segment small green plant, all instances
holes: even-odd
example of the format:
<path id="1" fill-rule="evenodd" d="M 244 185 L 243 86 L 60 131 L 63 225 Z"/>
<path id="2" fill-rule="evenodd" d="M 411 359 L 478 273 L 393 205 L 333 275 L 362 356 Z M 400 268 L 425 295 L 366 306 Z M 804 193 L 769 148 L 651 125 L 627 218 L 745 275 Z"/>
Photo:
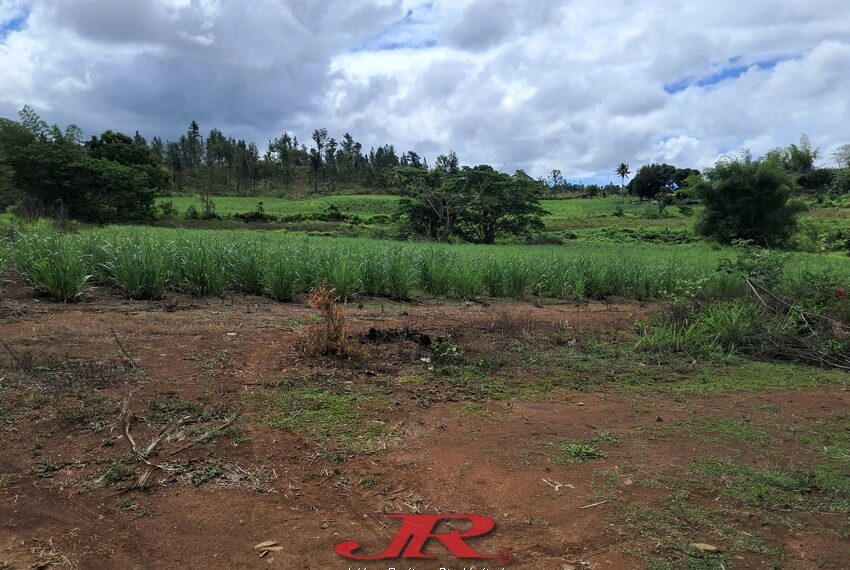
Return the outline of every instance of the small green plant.
<path id="1" fill-rule="evenodd" d="M 51 478 L 65 466 L 65 464 L 51 460 L 46 460 L 36 465 L 32 469 L 32 473 L 42 478 Z"/>
<path id="2" fill-rule="evenodd" d="M 440 338 L 434 341 L 431 347 L 433 360 L 437 363 L 451 362 L 457 360 L 462 353 L 458 346 L 453 339 L 451 335 L 447 335 L 446 337 Z"/>
<path id="3" fill-rule="evenodd" d="M 189 474 L 189 479 L 192 484 L 196 486 L 200 486 L 204 484 L 227 475 L 230 471 L 229 467 L 220 461 L 212 461 L 199 468 L 192 470 Z"/>
<path id="4" fill-rule="evenodd" d="M 582 462 L 597 459 L 603 458 L 607 455 L 591 444 L 576 442 L 564 444 L 561 450 L 561 459 L 566 460 L 578 461 Z"/>

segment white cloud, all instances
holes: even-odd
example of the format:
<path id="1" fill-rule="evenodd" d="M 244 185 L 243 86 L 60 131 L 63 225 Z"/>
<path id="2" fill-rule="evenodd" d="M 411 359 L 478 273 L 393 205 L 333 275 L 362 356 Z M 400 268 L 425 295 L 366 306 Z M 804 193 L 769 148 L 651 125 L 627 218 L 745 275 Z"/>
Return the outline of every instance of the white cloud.
<path id="1" fill-rule="evenodd" d="M 0 0 L 0 26 L 29 11 L 25 26 L 0 33 L 0 115 L 11 115 L 24 103 L 33 103 L 50 121 L 78 123 L 89 132 L 110 128 L 176 137 L 190 120 L 262 143 L 288 129 L 305 139 L 313 128 L 324 126 L 337 136 L 348 130 L 367 147 L 388 142 L 430 157 L 454 148 L 465 163 L 487 162 L 509 171 L 519 168 L 541 176 L 558 167 L 567 177 L 607 181 L 618 162 L 669 161 L 681 166 L 707 167 L 721 154 L 751 147 L 755 154 L 796 140 L 803 131 L 826 152 L 846 140 L 850 116 L 850 4 L 843 0 L 731 1 L 705 3 L 612 1 L 604 3 L 557 0 L 522 4 L 503 0 L 396 0 L 354 1 L 258 0 L 247 5 L 237 0 L 45 0 L 38 2 Z"/>

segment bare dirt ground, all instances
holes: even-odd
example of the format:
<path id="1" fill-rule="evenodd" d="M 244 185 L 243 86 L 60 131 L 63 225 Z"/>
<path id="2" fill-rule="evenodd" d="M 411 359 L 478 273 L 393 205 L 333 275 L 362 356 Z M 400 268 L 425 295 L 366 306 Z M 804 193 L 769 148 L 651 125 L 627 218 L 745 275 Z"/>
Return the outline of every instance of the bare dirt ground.
<path id="1" fill-rule="evenodd" d="M 35 299 L 27 288 L 11 282 L 0 297 L 0 384 L 0 568 L 161 568 L 469 568 L 474 562 L 453 559 L 437 542 L 428 548 L 436 560 L 356 563 L 337 556 L 334 544 L 357 539 L 368 553 L 383 551 L 399 526 L 386 513 L 477 513 L 497 520 L 495 532 L 470 542 L 481 552 L 511 551 L 510 568 L 850 568 L 848 461 L 850 396 L 844 374 L 784 364 L 697 361 L 682 355 L 643 354 L 633 350 L 636 331 L 659 305 L 630 302 L 574 304 L 351 301 L 347 307 L 355 358 L 309 357 L 299 347 L 312 325 L 306 302 L 284 304 L 243 296 L 199 300 L 175 295 L 159 301 L 125 301 L 107 292 L 90 291 L 81 304 L 63 305 Z M 266 553 L 254 547 L 265 540 L 278 543 Z M 478 561 L 475 568 L 504 566 Z"/>

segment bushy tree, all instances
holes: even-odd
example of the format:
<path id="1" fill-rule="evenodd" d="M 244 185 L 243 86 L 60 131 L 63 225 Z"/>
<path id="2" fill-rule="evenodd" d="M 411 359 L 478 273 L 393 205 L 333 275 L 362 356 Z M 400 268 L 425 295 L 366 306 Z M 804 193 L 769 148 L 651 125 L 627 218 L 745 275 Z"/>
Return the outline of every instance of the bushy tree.
<path id="1" fill-rule="evenodd" d="M 820 155 L 819 150 L 812 148 L 811 143 L 807 135 L 802 134 L 800 139 L 799 144 L 791 144 L 786 148 L 781 150 L 780 153 L 786 169 L 793 173 L 800 174 L 804 174 L 813 170 L 815 161 Z"/>
<path id="2" fill-rule="evenodd" d="M 156 190 L 164 184 L 166 175 L 146 146 L 136 142 L 132 138 L 108 131 L 86 145 L 81 144 L 81 131 L 72 124 L 63 131 L 56 126 L 48 127 L 31 108 L 25 107 L 21 112 L 19 122 L 6 120 L 0 121 L 0 169 L 8 178 L 4 183 L 12 187 L 18 196 L 46 211 L 63 208 L 71 218 L 89 222 L 135 221 L 150 218 Z"/>
<path id="3" fill-rule="evenodd" d="M 545 185 L 520 172 L 512 176 L 495 171 L 491 166 L 482 165 L 473 168 L 465 167 L 453 172 L 440 166 L 432 170 L 423 168 L 403 167 L 396 169 L 396 181 L 403 189 L 405 197 L 400 204 L 399 212 L 409 232 L 431 239 L 448 239 L 455 236 L 465 240 L 481 243 L 492 243 L 501 236 L 522 235 L 542 227 L 541 217 L 545 213 L 539 203 Z"/>
<path id="4" fill-rule="evenodd" d="M 129 167 L 138 169 L 144 172 L 147 177 L 147 186 L 157 191 L 163 191 L 167 188 L 168 180 L 168 173 L 154 152 L 138 134 L 133 138 L 123 134 L 107 130 L 98 137 L 93 137 L 86 145 L 91 157 L 105 159 Z"/>
<path id="5" fill-rule="evenodd" d="M 653 163 L 640 167 L 628 185 L 629 193 L 642 199 L 652 199 L 658 194 L 664 192 L 671 192 L 684 185 L 686 179 L 693 174 L 699 174 L 698 170 L 687 168 L 679 168 L 665 163 L 661 164 Z"/>
<path id="6" fill-rule="evenodd" d="M 850 194 L 850 168 L 844 168 L 836 172 L 831 183 L 831 191 L 836 194 Z"/>
<path id="7" fill-rule="evenodd" d="M 26 195 L 36 199 L 46 206 L 63 205 L 72 219 L 98 223 L 141 220 L 150 219 L 155 192 L 150 186 L 147 172 L 143 169 L 123 165 L 115 161 L 89 156 L 84 147 L 61 141 L 54 140 L 28 145 L 18 154 L 15 169 L 14 182 Z"/>
<path id="8" fill-rule="evenodd" d="M 448 185 L 466 187 L 470 193 L 470 201 L 460 214 L 457 224 L 457 232 L 460 237 L 468 241 L 491 244 L 498 238 L 507 236 L 528 235 L 531 231 L 540 231 L 543 227 L 541 219 L 545 212 L 538 202 L 543 193 L 543 184 L 529 177 L 524 172 L 518 172 L 512 176 L 495 171 L 491 166 L 484 165 L 462 170 L 460 174 L 449 179 Z"/>
<path id="9" fill-rule="evenodd" d="M 723 243 L 729 243 L 737 239 L 749 240 L 763 246 L 775 246 L 784 244 L 791 236 L 796 226 L 796 216 L 804 208 L 799 204 L 790 200 L 795 183 L 794 176 L 787 171 L 780 157 L 771 154 L 757 161 L 747 153 L 740 157 L 721 160 L 712 168 L 707 170 L 697 188 L 698 193 L 706 204 L 697 226 L 699 233 L 712 237 Z"/>

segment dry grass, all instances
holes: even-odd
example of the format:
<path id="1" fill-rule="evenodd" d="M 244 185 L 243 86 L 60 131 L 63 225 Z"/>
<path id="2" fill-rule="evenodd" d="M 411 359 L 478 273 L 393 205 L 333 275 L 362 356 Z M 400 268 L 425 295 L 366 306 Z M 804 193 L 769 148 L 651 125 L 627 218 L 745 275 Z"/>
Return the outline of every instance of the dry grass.
<path id="1" fill-rule="evenodd" d="M 348 324 L 345 317 L 345 303 L 339 303 L 339 297 L 334 290 L 323 284 L 310 290 L 309 304 L 321 317 L 321 322 L 310 324 L 304 344 L 304 351 L 308 354 L 314 356 L 336 356 L 345 357 L 354 356 L 355 352 L 348 339 Z"/>

